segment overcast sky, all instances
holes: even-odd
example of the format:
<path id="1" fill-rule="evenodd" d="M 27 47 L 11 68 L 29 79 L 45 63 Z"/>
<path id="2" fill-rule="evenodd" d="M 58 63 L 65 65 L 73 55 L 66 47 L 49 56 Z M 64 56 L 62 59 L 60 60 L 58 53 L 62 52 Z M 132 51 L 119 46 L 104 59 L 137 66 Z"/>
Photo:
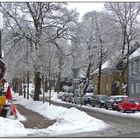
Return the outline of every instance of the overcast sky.
<path id="1" fill-rule="evenodd" d="M 80 19 L 86 12 L 95 10 L 100 11 L 103 9 L 104 5 L 104 3 L 98 2 L 99 3 L 95 2 L 72 2 L 67 4 L 69 4 L 69 6 L 67 7 L 74 9 L 75 7 L 80 14 Z"/>

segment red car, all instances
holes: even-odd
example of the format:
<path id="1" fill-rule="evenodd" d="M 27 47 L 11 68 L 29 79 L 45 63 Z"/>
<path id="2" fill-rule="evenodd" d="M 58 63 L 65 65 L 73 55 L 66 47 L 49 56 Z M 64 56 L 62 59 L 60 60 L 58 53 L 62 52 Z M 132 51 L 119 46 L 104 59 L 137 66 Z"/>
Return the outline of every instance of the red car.
<path id="1" fill-rule="evenodd" d="M 127 97 L 123 99 L 122 102 L 118 103 L 118 107 L 117 110 L 123 112 L 130 111 L 135 112 L 136 111 L 140 111 L 140 100 L 137 98 L 131 97 Z"/>

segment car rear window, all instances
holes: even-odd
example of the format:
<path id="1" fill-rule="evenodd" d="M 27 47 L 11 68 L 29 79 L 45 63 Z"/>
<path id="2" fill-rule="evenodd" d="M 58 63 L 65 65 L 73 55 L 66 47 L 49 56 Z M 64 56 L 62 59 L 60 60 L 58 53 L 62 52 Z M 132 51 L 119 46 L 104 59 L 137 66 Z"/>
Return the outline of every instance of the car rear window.
<path id="1" fill-rule="evenodd" d="M 106 100 L 110 98 L 107 96 L 99 96 L 100 101 L 101 100 Z"/>
<path id="2" fill-rule="evenodd" d="M 131 103 L 133 103 L 140 102 L 138 100 L 134 98 L 130 98 L 128 101 Z"/>

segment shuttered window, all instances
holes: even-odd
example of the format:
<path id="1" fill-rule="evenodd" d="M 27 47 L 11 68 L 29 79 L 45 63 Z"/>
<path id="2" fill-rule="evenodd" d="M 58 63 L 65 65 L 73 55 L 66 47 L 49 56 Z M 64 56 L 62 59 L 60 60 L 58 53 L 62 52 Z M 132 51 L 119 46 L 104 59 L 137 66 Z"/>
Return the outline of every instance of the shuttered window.
<path id="1" fill-rule="evenodd" d="M 134 94 L 134 84 L 131 84 L 131 94 Z"/>
<path id="2" fill-rule="evenodd" d="M 133 74 L 132 73 L 132 63 L 130 63 L 129 66 L 129 75 Z"/>
<path id="3" fill-rule="evenodd" d="M 139 83 L 137 83 L 135 84 L 136 88 L 136 93 L 140 92 L 139 91 Z"/>
<path id="4" fill-rule="evenodd" d="M 139 61 L 137 60 L 138 61 L 134 61 L 133 64 L 133 74 L 137 74 L 139 71 Z"/>

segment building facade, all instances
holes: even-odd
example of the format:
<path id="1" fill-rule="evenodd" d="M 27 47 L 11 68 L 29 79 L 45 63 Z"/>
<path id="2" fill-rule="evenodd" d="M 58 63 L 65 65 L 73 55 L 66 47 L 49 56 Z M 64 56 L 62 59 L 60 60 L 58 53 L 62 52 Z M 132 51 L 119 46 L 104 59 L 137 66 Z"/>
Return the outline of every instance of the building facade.
<path id="1" fill-rule="evenodd" d="M 120 93 L 120 75 L 121 71 L 119 70 L 115 70 L 110 66 L 109 61 L 107 61 L 102 65 L 101 78 L 101 84 L 100 82 L 101 86 L 100 93 L 106 95 L 119 95 Z M 94 88 L 94 93 L 95 95 L 98 94 L 98 70 L 96 70 L 93 74 L 92 76 Z M 123 94 L 126 94 L 126 87 L 124 83 L 127 83 L 127 73 L 126 71 L 124 75 L 124 79 L 123 83 L 124 82 L 122 86 L 124 87 L 122 87 L 123 89 Z"/>
<path id="2" fill-rule="evenodd" d="M 140 98 L 140 48 L 138 48 L 132 55 L 131 54 L 129 58 L 129 62 L 128 77 L 128 92 L 129 96 L 136 97 Z"/>

